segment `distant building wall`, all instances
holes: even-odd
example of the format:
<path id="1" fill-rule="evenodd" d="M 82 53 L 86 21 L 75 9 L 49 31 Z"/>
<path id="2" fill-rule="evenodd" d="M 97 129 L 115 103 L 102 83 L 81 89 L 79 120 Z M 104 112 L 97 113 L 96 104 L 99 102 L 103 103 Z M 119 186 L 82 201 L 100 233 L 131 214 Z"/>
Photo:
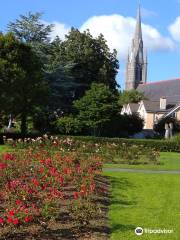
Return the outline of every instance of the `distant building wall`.
<path id="1" fill-rule="evenodd" d="M 176 118 L 179 122 L 180 120 L 180 109 L 176 114 Z"/>
<path id="2" fill-rule="evenodd" d="M 154 123 L 154 114 L 152 113 L 147 113 L 146 116 L 145 122 L 144 129 L 153 129 Z"/>

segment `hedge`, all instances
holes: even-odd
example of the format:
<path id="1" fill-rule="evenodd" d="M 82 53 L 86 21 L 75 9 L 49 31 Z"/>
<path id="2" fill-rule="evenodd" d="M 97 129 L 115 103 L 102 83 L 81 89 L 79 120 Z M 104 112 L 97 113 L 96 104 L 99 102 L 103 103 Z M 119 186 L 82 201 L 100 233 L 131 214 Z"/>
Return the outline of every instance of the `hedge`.
<path id="1" fill-rule="evenodd" d="M 74 139 L 76 140 L 88 142 L 105 143 L 115 143 L 121 145 L 124 143 L 125 143 L 128 145 L 133 145 L 131 144 L 137 145 L 140 147 L 148 147 L 153 148 L 159 151 L 164 152 L 180 152 L 180 145 L 178 142 L 169 140 L 164 140 L 146 139 L 134 139 L 116 138 L 104 138 L 100 137 L 84 136 L 69 136 L 69 137 Z M 62 138 L 67 137 L 67 136 L 58 136 Z"/>
<path id="2" fill-rule="evenodd" d="M 142 147 L 148 147 L 153 148 L 159 151 L 168 152 L 180 152 L 180 145 L 178 141 L 166 140 L 145 139 L 135 139 L 115 138 L 105 138 L 101 137 L 85 136 L 69 136 L 57 135 L 61 138 L 65 138 L 69 137 L 75 140 L 87 142 L 104 143 L 115 143 L 121 145 L 124 143 L 128 144 L 126 145 L 130 145 L 134 144 L 137 145 L 141 148 Z M 0 145 L 2 142 L 2 136 L 4 136 L 4 135 L 8 138 L 11 138 L 15 140 L 15 139 L 22 138 L 26 137 L 26 138 L 30 137 L 31 138 L 35 138 L 40 136 L 40 134 L 28 134 L 25 136 L 23 136 L 20 134 L 9 133 L 9 134 L 0 134 Z"/>
<path id="3" fill-rule="evenodd" d="M 16 140 L 22 138 L 20 139 L 29 138 L 36 138 L 40 136 L 42 136 L 42 134 L 36 133 L 28 133 L 24 135 L 18 132 L 12 133 L 8 132 L 10 133 L 0 133 L 0 144 L 3 144 L 3 138 L 5 135 L 6 139 L 11 139 Z"/>

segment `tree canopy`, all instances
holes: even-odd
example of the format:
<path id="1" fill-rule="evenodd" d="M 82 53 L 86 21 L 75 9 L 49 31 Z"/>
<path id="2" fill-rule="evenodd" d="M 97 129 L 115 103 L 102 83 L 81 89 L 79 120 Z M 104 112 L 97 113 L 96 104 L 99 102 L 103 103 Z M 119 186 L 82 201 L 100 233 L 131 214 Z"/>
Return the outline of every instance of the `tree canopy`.
<path id="1" fill-rule="evenodd" d="M 38 13 L 32 13 L 30 12 L 26 15 L 20 15 L 20 17 L 18 20 L 17 18 L 15 22 L 10 22 L 8 25 L 8 31 L 14 33 L 15 37 L 21 41 L 24 42 L 33 44 L 38 43 L 42 43 L 47 42 L 47 44 L 50 40 L 50 36 L 49 35 L 52 31 L 53 25 L 51 24 L 46 24 L 41 21 L 42 13 L 36 12 Z"/>
<path id="2" fill-rule="evenodd" d="M 106 41 L 102 35 L 94 39 L 88 30 L 82 33 L 77 29 L 72 28 L 70 32 L 66 36 L 65 41 L 56 41 L 56 50 L 58 47 L 58 51 L 55 51 L 56 56 L 54 56 L 55 61 L 60 63 L 64 65 L 69 64 L 73 64 L 73 68 L 71 70 L 71 74 L 74 78 L 78 86 L 75 90 L 75 94 L 76 98 L 83 96 L 84 92 L 89 88 L 92 82 L 103 83 L 108 86 L 115 91 L 117 86 L 116 77 L 117 71 L 119 67 L 117 57 L 116 51 L 111 53 L 107 45 Z"/>
<path id="3" fill-rule="evenodd" d="M 34 13 L 29 12 L 27 15 L 20 15 L 20 17 L 13 22 L 8 23 L 8 31 L 13 33 L 15 37 L 21 41 L 21 42 L 29 44 L 37 55 L 40 57 L 41 61 L 42 64 L 46 64 L 48 61 L 49 53 L 48 55 L 49 49 L 49 45 L 51 40 L 50 35 L 53 29 L 54 25 L 52 24 L 46 24 L 46 23 L 42 21 L 42 13 L 38 12 Z"/>
<path id="4" fill-rule="evenodd" d="M 47 95 L 47 86 L 43 80 L 40 61 L 39 60 L 32 50 L 31 47 L 17 40 L 11 33 L 6 35 L 1 34 L 0 37 L 0 88 L 1 97 L 0 99 L 1 111 L 2 109 L 7 113 L 17 115 L 19 114 L 21 119 L 21 128 L 22 132 L 26 132 L 26 124 L 27 116 L 31 114 L 34 106 L 44 104 L 44 99 Z"/>
<path id="5" fill-rule="evenodd" d="M 130 91 L 126 91 L 120 92 L 119 97 L 119 103 L 121 106 L 125 104 L 132 103 L 138 103 L 139 101 L 147 99 L 144 95 L 144 94 L 136 90 L 132 90 Z"/>
<path id="6" fill-rule="evenodd" d="M 80 100 L 76 100 L 74 103 L 75 108 L 78 110 L 78 118 L 83 124 L 84 125 L 88 127 L 93 131 L 94 135 L 100 135 L 100 133 L 103 127 L 103 124 L 107 123 L 118 110 L 117 97 L 117 96 L 113 94 L 109 87 L 101 83 L 102 84 L 93 83 L 91 86 L 90 90 L 87 90 L 85 94 Z"/>

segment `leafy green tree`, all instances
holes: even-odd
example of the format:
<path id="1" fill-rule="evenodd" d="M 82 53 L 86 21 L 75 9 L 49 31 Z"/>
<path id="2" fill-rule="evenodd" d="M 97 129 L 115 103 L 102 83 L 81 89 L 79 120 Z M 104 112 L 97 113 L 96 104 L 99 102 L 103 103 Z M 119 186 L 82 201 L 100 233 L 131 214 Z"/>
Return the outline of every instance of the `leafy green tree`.
<path id="1" fill-rule="evenodd" d="M 33 13 L 30 12 L 26 15 L 28 16 L 22 15 L 20 15 L 20 19 L 18 19 L 14 22 L 10 22 L 8 26 L 8 29 L 9 31 L 14 33 L 16 37 L 17 38 L 21 41 L 34 44 L 38 42 L 45 43 L 43 42 L 48 42 L 50 41 L 49 34 L 51 33 L 53 25 L 47 25 L 43 23 L 42 23 L 41 19 L 42 15 L 43 14 L 38 12 L 33 14 Z"/>
<path id="2" fill-rule="evenodd" d="M 48 61 L 48 52 L 50 40 L 50 33 L 52 32 L 53 28 L 53 24 L 49 24 L 49 25 L 42 22 L 41 17 L 42 19 L 42 13 L 37 12 L 33 13 L 30 12 L 26 15 L 20 15 L 19 19 L 18 20 L 17 18 L 15 22 L 10 22 L 8 25 L 8 31 L 13 33 L 14 34 L 16 38 L 25 43 L 26 43 L 30 44 L 37 55 L 41 57 L 42 61 L 42 63 L 44 63 Z"/>
<path id="3" fill-rule="evenodd" d="M 55 63 L 67 65 L 68 64 L 72 64 L 71 74 L 74 78 L 77 85 L 78 86 L 74 88 L 75 100 L 83 96 L 85 91 L 90 88 L 91 82 L 102 83 L 108 86 L 111 90 L 116 91 L 117 84 L 116 80 L 115 80 L 118 68 L 119 68 L 116 50 L 111 53 L 102 34 L 97 38 L 92 37 L 89 31 L 86 31 L 82 33 L 79 30 L 72 28 L 68 35 L 66 35 L 66 39 L 62 42 L 56 39 L 56 48 L 59 50 L 55 52 L 57 56 L 54 56 L 54 61 Z"/>
<path id="4" fill-rule="evenodd" d="M 49 101 L 49 108 L 54 111 L 59 110 L 60 110 L 67 113 L 71 112 L 72 108 L 72 103 L 74 99 L 74 90 L 77 86 L 78 85 L 74 80 L 70 73 L 72 66 L 73 65 L 68 65 L 64 66 L 60 65 L 52 69 L 47 70 L 46 73 L 46 79 L 49 85 L 51 93 Z"/>
<path id="5" fill-rule="evenodd" d="M 17 40 L 11 33 L 6 35 L 0 35 L 0 92 L 1 96 L 0 101 L 1 109 L 8 114 L 19 115 L 21 120 L 21 129 L 22 133 L 26 133 L 27 129 L 27 117 L 31 115 L 35 106 L 44 105 L 46 98 L 48 94 L 48 89 L 43 79 L 42 71 L 42 67 L 39 59 L 31 48 L 31 47 Z"/>
<path id="6" fill-rule="evenodd" d="M 102 84 L 93 83 L 90 89 L 86 91 L 85 95 L 79 100 L 76 100 L 74 103 L 75 108 L 79 111 L 78 112 L 77 118 L 82 122 L 82 125 L 87 127 L 91 130 L 91 134 L 96 136 L 100 136 L 104 125 L 105 123 L 109 122 L 113 115 L 117 113 L 118 110 L 117 97 L 110 89 L 109 87 L 101 83 Z"/>
<path id="7" fill-rule="evenodd" d="M 134 103 L 138 103 L 139 101 L 147 99 L 144 95 L 144 94 L 136 90 L 132 90 L 130 91 L 124 91 L 121 93 L 120 91 L 119 97 L 119 101 L 118 101 L 120 106 L 125 105 L 123 104 Z"/>
<path id="8" fill-rule="evenodd" d="M 72 134 L 71 135 L 81 134 L 83 127 L 81 121 L 77 118 L 70 115 L 71 116 L 66 116 L 58 119 L 56 123 L 56 127 L 59 133 L 68 135 Z"/>

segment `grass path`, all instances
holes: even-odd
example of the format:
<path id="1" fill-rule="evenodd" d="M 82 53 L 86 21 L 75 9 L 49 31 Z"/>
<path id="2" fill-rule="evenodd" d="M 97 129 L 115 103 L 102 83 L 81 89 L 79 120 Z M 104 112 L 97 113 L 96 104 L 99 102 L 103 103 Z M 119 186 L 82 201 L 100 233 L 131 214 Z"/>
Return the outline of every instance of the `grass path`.
<path id="1" fill-rule="evenodd" d="M 163 239 L 172 240 L 180 240 L 180 177 L 179 175 L 161 174 L 162 175 L 154 174 L 134 173 L 112 172 L 106 172 L 105 175 L 111 178 L 112 186 L 112 199 L 110 207 L 109 216 L 112 231 L 111 240 L 134 240 L 138 239 L 149 240 L 159 240 Z M 136 236 L 134 231 L 137 226 L 144 228 L 159 229 L 174 229 L 174 234 L 144 234 L 141 236 Z"/>

